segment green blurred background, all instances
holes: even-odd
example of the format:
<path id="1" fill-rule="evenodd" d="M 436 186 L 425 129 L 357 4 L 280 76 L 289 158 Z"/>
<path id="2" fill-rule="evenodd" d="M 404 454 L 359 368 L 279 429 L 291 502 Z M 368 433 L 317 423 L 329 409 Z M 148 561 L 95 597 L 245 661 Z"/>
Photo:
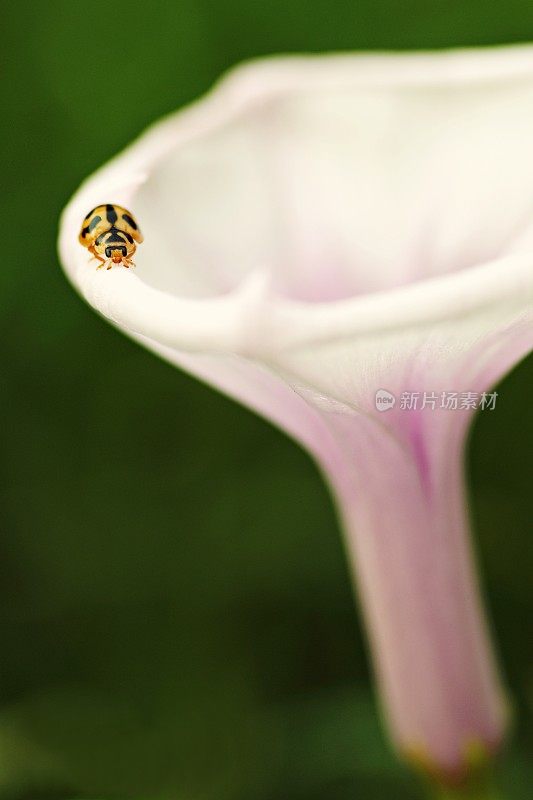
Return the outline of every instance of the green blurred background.
<path id="1" fill-rule="evenodd" d="M 325 0 L 249 2 L 233 0 L 4 2 L 1 47 L 2 267 L 0 274 L 1 443 L 0 478 L 0 799 L 87 798 L 157 800 L 414 800 L 421 797 L 419 783 L 397 764 L 379 727 L 362 636 L 331 504 L 313 464 L 295 444 L 260 419 L 144 351 L 98 318 L 73 292 L 59 269 L 55 247 L 58 214 L 79 182 L 157 118 L 203 93 L 224 70 L 242 59 L 277 52 L 489 44 L 533 39 L 533 8 L 529 2 Z M 515 735 L 499 766 L 498 781 L 510 799 L 531 797 L 533 738 L 531 478 L 533 378 L 530 359 L 501 384 L 497 411 L 479 418 L 471 444 L 471 491 L 487 595 L 505 670 L 517 707 Z"/>

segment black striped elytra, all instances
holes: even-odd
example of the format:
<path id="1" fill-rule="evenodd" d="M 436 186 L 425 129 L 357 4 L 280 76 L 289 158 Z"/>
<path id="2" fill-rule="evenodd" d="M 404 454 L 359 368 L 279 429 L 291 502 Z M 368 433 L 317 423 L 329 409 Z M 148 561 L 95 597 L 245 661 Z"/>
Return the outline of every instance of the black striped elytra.
<path id="1" fill-rule="evenodd" d="M 109 203 L 96 206 L 88 213 L 83 221 L 79 237 L 80 244 L 87 248 L 94 258 L 100 262 L 97 269 L 106 266 L 108 270 L 115 264 L 120 264 L 128 268 L 134 266 L 132 258 L 136 250 L 136 246 L 144 240 L 133 214 L 126 209 L 118 205 Z"/>

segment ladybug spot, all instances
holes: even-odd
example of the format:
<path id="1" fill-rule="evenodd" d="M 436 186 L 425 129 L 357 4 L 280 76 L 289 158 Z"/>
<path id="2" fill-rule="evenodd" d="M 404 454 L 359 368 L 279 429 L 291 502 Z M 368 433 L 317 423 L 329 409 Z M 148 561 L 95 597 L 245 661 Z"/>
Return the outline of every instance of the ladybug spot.
<path id="1" fill-rule="evenodd" d="M 122 214 L 122 218 L 135 230 L 137 230 L 137 225 L 133 218 L 129 215 L 129 214 L 126 213 Z"/>

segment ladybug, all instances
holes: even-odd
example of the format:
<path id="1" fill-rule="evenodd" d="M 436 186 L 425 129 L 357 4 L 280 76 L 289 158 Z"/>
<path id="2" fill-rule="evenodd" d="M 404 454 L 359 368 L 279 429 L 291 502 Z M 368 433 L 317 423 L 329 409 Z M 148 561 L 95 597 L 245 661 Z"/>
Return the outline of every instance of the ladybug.
<path id="1" fill-rule="evenodd" d="M 136 221 L 132 214 L 124 208 L 115 204 L 102 204 L 92 209 L 85 217 L 79 236 L 79 243 L 86 247 L 95 259 L 101 262 L 96 269 L 99 269 L 106 265 L 108 270 L 115 264 L 121 264 L 127 268 L 134 266 L 132 257 L 136 250 L 136 243 L 143 242 L 143 237 Z"/>

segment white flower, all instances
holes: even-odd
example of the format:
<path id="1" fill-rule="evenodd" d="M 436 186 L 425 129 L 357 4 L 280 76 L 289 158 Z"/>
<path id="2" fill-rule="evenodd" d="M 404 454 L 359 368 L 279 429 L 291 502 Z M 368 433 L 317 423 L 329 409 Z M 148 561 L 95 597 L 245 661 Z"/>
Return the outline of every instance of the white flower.
<path id="1" fill-rule="evenodd" d="M 403 393 L 482 394 L 530 350 L 533 340 L 533 48 L 527 47 L 405 55 L 342 55 L 273 58 L 236 69 L 206 98 L 158 124 L 82 186 L 63 213 L 60 237 L 61 260 L 72 283 L 100 313 L 148 347 L 263 413 L 303 443 L 318 461 L 336 497 L 366 619 L 384 709 L 397 746 L 449 780 L 460 780 L 468 770 L 471 749 L 496 750 L 505 728 L 505 703 L 488 641 L 471 558 L 463 486 L 463 447 L 473 405 L 409 407 L 399 401 Z M 138 249 L 136 274 L 121 267 L 97 272 L 76 237 L 87 210 L 104 201 L 131 207 L 142 227 L 146 242 Z M 395 395 L 397 403 L 386 412 L 376 409 L 376 391 Z"/>

